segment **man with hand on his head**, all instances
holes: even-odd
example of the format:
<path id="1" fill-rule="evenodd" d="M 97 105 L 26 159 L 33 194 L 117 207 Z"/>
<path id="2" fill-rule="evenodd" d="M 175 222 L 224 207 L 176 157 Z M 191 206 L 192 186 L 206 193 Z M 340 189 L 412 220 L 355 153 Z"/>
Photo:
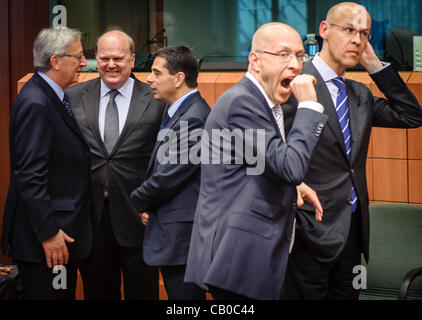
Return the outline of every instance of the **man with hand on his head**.
<path id="1" fill-rule="evenodd" d="M 312 61 L 305 64 L 303 72 L 314 76 L 317 80 L 316 89 L 318 100 L 324 107 L 329 119 L 312 157 L 304 182 L 315 191 L 322 204 L 324 212 L 324 223 L 314 223 L 314 208 L 306 204 L 297 209 L 296 238 L 295 245 L 289 259 L 283 296 L 287 299 L 358 299 L 360 290 L 353 289 L 354 267 L 361 264 L 362 251 L 367 261 L 369 252 L 369 224 L 368 195 L 366 179 L 366 160 L 372 127 L 414 128 L 422 125 L 422 110 L 414 96 L 391 65 L 384 65 L 375 54 L 369 41 L 370 37 L 371 17 L 364 7 L 352 2 L 342 2 L 329 9 L 326 20 L 320 23 L 320 34 L 324 41 L 322 50 Z M 378 87 L 385 95 L 386 99 L 375 97 L 364 84 L 346 79 L 344 75 L 347 69 L 353 67 L 359 63 L 366 69 Z M 286 121 L 290 123 L 294 119 L 296 101 L 292 98 L 286 106 Z"/>

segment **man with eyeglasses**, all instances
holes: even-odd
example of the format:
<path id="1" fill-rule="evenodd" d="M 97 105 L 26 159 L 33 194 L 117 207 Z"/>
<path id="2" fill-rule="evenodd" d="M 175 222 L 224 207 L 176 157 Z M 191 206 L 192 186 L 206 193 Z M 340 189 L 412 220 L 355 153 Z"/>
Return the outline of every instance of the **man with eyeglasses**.
<path id="1" fill-rule="evenodd" d="M 319 102 L 325 106 L 325 112 L 329 117 L 328 123 L 315 150 L 304 182 L 316 191 L 324 210 L 324 223 L 315 223 L 312 218 L 315 210 L 307 204 L 297 209 L 296 238 L 295 245 L 289 259 L 283 298 L 290 299 L 357 299 L 360 291 L 353 287 L 354 267 L 361 264 L 361 252 L 368 262 L 369 245 L 369 229 L 368 194 L 366 180 L 366 159 L 372 126 L 402 128 L 414 128 L 422 125 L 422 111 L 416 99 L 393 68 L 379 60 L 369 42 L 370 37 L 371 17 L 365 8 L 355 3 L 345 2 L 332 7 L 329 11 L 325 20 L 320 25 L 320 34 L 324 41 L 322 51 L 310 62 L 304 65 L 303 72 L 315 76 L 317 80 L 316 90 Z M 345 71 L 359 63 L 365 68 L 387 99 L 375 98 L 365 85 L 345 78 Z M 286 122 L 293 120 L 296 102 L 292 98 L 286 109 Z"/>
<path id="2" fill-rule="evenodd" d="M 211 292 L 215 299 L 279 299 L 290 247 L 293 241 L 294 211 L 293 207 L 297 197 L 296 186 L 301 183 L 308 167 L 308 162 L 327 118 L 322 112 L 324 107 L 316 102 L 315 77 L 300 74 L 305 56 L 301 36 L 290 26 L 280 23 L 269 23 L 260 27 L 253 37 L 247 75 L 222 95 L 216 102 L 205 125 L 205 130 L 210 138 L 214 132 L 226 131 L 234 134 L 236 142 L 231 144 L 210 139 L 209 162 L 201 163 L 201 182 L 198 203 L 196 209 L 185 278 L 185 282 L 191 282 Z M 285 135 L 282 106 L 287 100 L 292 92 L 299 102 L 298 111 L 290 135 Z M 262 172 L 250 172 L 250 159 L 242 152 L 234 154 L 230 148 L 236 144 L 244 145 L 244 150 L 253 150 L 264 163 Z M 320 205 L 314 194 L 300 190 L 301 196 L 316 206 L 316 219 L 320 221 L 322 217 Z M 221 159 L 221 154 L 231 156 L 230 162 Z M 252 131 L 257 135 L 249 139 L 246 133 Z"/>
<path id="3" fill-rule="evenodd" d="M 92 248 L 93 236 L 90 209 L 91 204 L 90 163 L 89 148 L 73 116 L 64 89 L 77 81 L 86 61 L 83 55 L 80 31 L 60 27 L 44 29 L 38 34 L 33 47 L 35 73 L 21 90 L 13 106 L 10 123 L 10 183 L 3 222 L 2 245 L 3 251 L 16 260 L 22 283 L 24 299 L 43 299 L 54 300 L 75 298 L 77 268 L 80 261 L 88 255 Z M 59 275 L 61 284 L 54 280 Z M 52 269 L 63 264 L 65 268 Z"/>

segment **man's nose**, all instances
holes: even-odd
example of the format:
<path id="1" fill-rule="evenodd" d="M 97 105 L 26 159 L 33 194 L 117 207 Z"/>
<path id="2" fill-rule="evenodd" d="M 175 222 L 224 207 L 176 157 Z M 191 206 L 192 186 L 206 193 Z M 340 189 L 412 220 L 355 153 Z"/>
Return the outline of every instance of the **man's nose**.
<path id="1" fill-rule="evenodd" d="M 80 64 L 82 67 L 86 67 L 87 65 L 87 61 L 85 56 L 83 54 L 81 58 Z"/>
<path id="2" fill-rule="evenodd" d="M 289 56 L 288 68 L 289 67 L 291 69 L 298 69 L 300 66 L 300 62 L 299 62 L 297 57 L 295 57 L 297 56 L 292 54 L 292 55 Z"/>

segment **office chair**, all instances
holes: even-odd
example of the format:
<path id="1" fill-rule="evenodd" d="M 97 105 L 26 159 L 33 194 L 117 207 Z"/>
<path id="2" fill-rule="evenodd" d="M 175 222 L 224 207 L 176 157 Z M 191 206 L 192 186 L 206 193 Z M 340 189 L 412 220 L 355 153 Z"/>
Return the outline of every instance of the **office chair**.
<path id="1" fill-rule="evenodd" d="M 383 60 L 386 61 L 391 62 L 397 70 L 405 71 L 409 71 L 413 70 L 413 38 L 414 34 L 411 30 L 399 28 L 389 30 L 385 39 L 384 54 Z"/>

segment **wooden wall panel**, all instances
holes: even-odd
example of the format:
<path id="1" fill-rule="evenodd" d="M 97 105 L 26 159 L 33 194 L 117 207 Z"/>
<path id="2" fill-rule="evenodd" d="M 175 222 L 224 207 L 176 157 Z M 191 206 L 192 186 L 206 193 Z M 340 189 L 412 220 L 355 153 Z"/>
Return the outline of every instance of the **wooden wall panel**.
<path id="1" fill-rule="evenodd" d="M 367 157 L 372 157 L 373 155 L 373 133 L 371 133 L 370 142 L 369 141 L 368 152 Z"/>
<path id="2" fill-rule="evenodd" d="M 345 77 L 348 79 L 356 81 L 361 82 L 367 86 L 370 90 L 370 87 L 373 82 L 372 78 L 371 78 L 367 72 L 346 72 Z"/>
<path id="3" fill-rule="evenodd" d="M 408 132 L 408 158 L 411 159 L 417 159 L 422 160 L 422 128 L 419 128 L 415 129 L 409 129 Z"/>
<path id="4" fill-rule="evenodd" d="M 418 203 L 422 204 L 422 160 L 409 160 L 409 201 L 413 203 Z"/>
<path id="5" fill-rule="evenodd" d="M 232 72 L 234 73 L 220 73 L 218 77 L 215 82 L 215 101 L 220 97 L 222 93 L 239 81 L 245 74 L 246 73 L 238 73 Z"/>
<path id="6" fill-rule="evenodd" d="M 214 86 L 215 88 L 215 83 L 219 75 L 219 73 L 213 73 L 209 72 L 211 73 L 200 73 L 198 77 L 198 89 L 203 97 L 209 105 L 212 108 L 216 100 Z"/>
<path id="7" fill-rule="evenodd" d="M 401 129 L 379 128 L 374 127 L 372 131 L 372 148 L 373 146 L 372 156 L 376 158 L 384 158 L 403 159 L 407 159 L 407 129 Z"/>
<path id="8" fill-rule="evenodd" d="M 374 200 L 380 201 L 409 202 L 408 191 L 408 171 L 407 160 L 381 159 L 377 159 L 373 158 L 374 192 Z"/>

